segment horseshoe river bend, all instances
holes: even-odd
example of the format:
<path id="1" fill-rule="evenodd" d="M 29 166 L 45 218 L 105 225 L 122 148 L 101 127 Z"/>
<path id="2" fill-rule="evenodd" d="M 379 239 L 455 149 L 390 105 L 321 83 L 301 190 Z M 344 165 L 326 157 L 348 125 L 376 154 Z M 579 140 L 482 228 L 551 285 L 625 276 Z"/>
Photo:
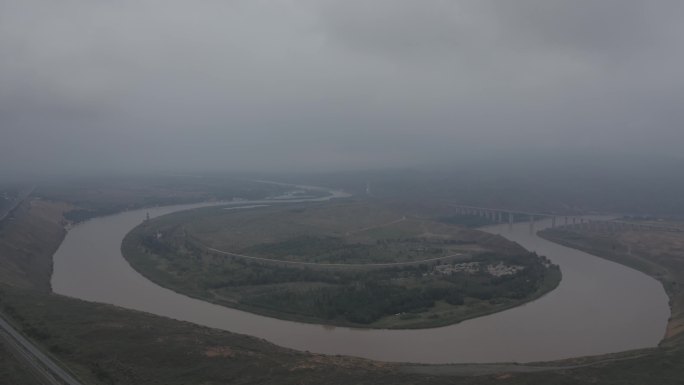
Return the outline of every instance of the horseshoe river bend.
<path id="1" fill-rule="evenodd" d="M 444 327 L 413 330 L 387 330 L 334 327 L 280 320 L 220 306 L 182 295 L 151 282 L 135 271 L 121 255 L 121 242 L 125 235 L 142 221 L 148 212 L 151 217 L 209 205 L 205 203 L 162 207 L 129 211 L 90 220 L 72 228 L 55 254 L 52 287 L 56 293 L 85 300 L 106 303 L 234 332 L 255 336 L 285 347 L 319 353 L 349 355 L 385 361 L 436 363 L 531 362 L 600 354 L 656 346 L 663 336 L 669 315 L 668 299 L 660 283 L 643 273 L 543 239 L 530 231 L 527 223 L 497 225 L 484 228 L 488 232 L 499 234 L 533 251 L 546 256 L 561 267 L 563 278 L 558 288 L 536 300 L 518 307 Z M 241 201 L 220 204 L 235 206 L 274 204 L 286 201 Z M 550 226 L 550 221 L 541 220 L 534 224 L 537 230 Z"/>

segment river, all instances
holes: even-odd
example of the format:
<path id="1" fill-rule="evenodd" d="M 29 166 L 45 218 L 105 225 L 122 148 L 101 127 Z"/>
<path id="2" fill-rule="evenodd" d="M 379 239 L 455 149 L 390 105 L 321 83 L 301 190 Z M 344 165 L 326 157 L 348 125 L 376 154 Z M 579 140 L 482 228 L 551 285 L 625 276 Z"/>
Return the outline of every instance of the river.
<path id="1" fill-rule="evenodd" d="M 385 361 L 433 363 L 531 362 L 607 353 L 656 346 L 663 336 L 669 315 L 668 298 L 659 282 L 640 272 L 542 239 L 530 232 L 528 223 L 506 224 L 488 227 L 486 231 L 499 234 L 549 258 L 561 267 L 563 278 L 558 288 L 539 299 L 519 307 L 445 327 L 416 330 L 385 330 L 322 326 L 274 319 L 216 305 L 182 295 L 156 285 L 136 272 L 121 255 L 120 246 L 125 234 L 142 222 L 148 212 L 151 217 L 208 205 L 197 204 L 162 207 L 130 211 L 90 220 L 72 228 L 54 256 L 52 287 L 56 293 L 85 300 L 106 303 L 265 339 L 281 346 L 318 353 L 350 355 Z M 271 201 L 241 201 L 240 206 L 277 204 Z M 537 231 L 550 225 L 550 221 L 539 221 L 534 224 Z"/>

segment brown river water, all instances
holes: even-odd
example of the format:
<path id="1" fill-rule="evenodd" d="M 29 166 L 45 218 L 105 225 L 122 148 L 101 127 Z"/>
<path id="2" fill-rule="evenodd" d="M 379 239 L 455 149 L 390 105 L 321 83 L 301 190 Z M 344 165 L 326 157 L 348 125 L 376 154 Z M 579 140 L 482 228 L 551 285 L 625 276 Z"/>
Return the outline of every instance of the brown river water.
<path id="1" fill-rule="evenodd" d="M 106 303 L 265 339 L 281 346 L 318 353 L 349 355 L 387 361 L 434 363 L 530 362 L 606 353 L 656 346 L 663 336 L 669 315 L 668 299 L 660 283 L 641 272 L 542 239 L 531 232 L 528 223 L 515 224 L 511 228 L 506 224 L 486 228 L 488 232 L 500 234 L 530 250 L 546 256 L 561 267 L 563 278 L 558 288 L 539 299 L 519 307 L 440 328 L 413 330 L 386 330 L 334 327 L 280 320 L 220 306 L 188 297 L 158 286 L 137 273 L 121 255 L 120 247 L 123 237 L 143 220 L 148 212 L 151 217 L 208 205 L 198 204 L 162 207 L 125 212 L 84 222 L 70 230 L 54 257 L 53 289 L 56 293 L 85 300 Z M 272 201 L 243 202 L 238 205 L 278 204 Z M 534 224 L 536 230 L 549 226 L 551 222 L 539 221 Z"/>

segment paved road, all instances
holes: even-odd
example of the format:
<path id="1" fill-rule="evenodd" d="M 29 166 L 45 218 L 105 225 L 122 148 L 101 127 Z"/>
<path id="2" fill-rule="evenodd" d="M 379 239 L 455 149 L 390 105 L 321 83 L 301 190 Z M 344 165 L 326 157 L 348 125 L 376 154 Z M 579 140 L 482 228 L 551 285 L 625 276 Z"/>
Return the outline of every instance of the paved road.
<path id="1" fill-rule="evenodd" d="M 35 186 L 33 186 L 21 192 L 13 204 L 2 212 L 0 212 L 0 222 L 7 218 L 23 201 L 29 197 L 31 193 L 35 190 Z"/>
<path id="2" fill-rule="evenodd" d="M 45 380 L 47 384 L 62 385 L 83 385 L 42 352 L 32 343 L 18 332 L 0 315 L 0 338 L 7 340 L 8 344 L 18 352 Z"/>

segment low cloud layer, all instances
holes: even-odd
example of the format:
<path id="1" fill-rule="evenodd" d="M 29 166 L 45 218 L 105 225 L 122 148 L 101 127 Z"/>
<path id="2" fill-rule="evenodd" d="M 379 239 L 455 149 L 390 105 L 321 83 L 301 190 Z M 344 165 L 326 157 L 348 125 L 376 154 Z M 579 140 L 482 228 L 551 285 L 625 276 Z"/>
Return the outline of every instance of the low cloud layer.
<path id="1" fill-rule="evenodd" d="M 415 165 L 446 163 L 463 156 L 492 153 L 597 151 L 678 156 L 684 139 L 683 112 L 684 89 L 683 2 L 676 0 L 587 0 L 565 1 L 531 0 L 297 1 L 219 0 L 27 1 L 0 1 L 0 174 L 35 173 L 68 173 L 127 170 L 315 170 Z"/>

